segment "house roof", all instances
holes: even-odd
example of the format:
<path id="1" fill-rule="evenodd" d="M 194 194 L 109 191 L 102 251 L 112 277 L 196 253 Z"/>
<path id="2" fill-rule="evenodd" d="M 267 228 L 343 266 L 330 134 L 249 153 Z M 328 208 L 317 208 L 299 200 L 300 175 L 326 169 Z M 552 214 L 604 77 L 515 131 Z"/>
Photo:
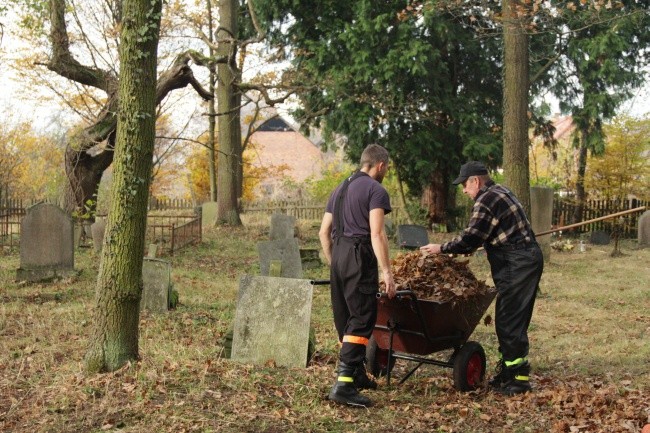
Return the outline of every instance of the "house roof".
<path id="1" fill-rule="evenodd" d="M 557 116 L 553 119 L 552 123 L 555 128 L 555 132 L 553 138 L 559 141 L 559 140 L 568 139 L 575 129 L 572 116 Z"/>

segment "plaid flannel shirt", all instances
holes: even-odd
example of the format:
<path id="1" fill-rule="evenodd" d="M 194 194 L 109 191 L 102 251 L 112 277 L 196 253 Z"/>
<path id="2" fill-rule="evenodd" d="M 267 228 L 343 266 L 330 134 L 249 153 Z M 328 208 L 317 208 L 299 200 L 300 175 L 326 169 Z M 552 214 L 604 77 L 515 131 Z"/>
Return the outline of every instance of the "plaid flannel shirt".
<path id="1" fill-rule="evenodd" d="M 490 180 L 478 192 L 472 211 L 472 215 L 468 225 L 461 235 L 449 242 L 443 244 L 440 250 L 444 253 L 466 254 L 472 252 L 484 244 L 486 248 L 526 243 L 534 241 L 534 236 L 531 225 L 526 216 L 521 204 L 510 190 Z"/>

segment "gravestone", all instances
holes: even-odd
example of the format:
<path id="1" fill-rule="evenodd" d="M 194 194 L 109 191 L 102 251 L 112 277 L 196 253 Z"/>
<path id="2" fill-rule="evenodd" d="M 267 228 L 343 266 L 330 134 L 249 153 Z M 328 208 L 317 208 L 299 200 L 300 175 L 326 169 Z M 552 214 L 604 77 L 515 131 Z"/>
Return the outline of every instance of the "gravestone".
<path id="1" fill-rule="evenodd" d="M 553 202 L 553 189 L 548 187 L 542 187 L 536 186 L 530 188 L 531 200 L 531 214 L 530 216 L 533 232 L 538 233 L 551 230 L 552 226 Z M 542 251 L 544 259 L 547 263 L 550 259 L 551 251 L 551 234 L 536 236 L 536 239 Z"/>
<path id="2" fill-rule="evenodd" d="M 291 239 L 295 237 L 295 231 L 296 219 L 295 217 L 278 213 L 274 213 L 271 217 L 270 230 L 270 239 L 273 240 L 287 239 Z"/>
<path id="3" fill-rule="evenodd" d="M 397 243 L 400 248 L 407 249 L 416 249 L 429 243 L 427 231 L 425 227 L 417 225 L 399 225 L 397 228 Z"/>
<path id="4" fill-rule="evenodd" d="M 309 280 L 254 276 L 246 275 L 241 278 L 240 282 L 235 316 L 231 358 L 236 361 L 261 365 L 267 365 L 271 362 L 278 366 L 305 368 L 307 364 L 313 287 Z"/>
<path id="5" fill-rule="evenodd" d="M 171 294 L 173 286 L 171 280 L 171 263 L 164 260 L 149 258 L 144 258 L 142 271 L 143 283 L 143 288 L 140 306 L 141 310 L 145 309 L 153 313 L 161 313 L 169 310 Z"/>
<path id="6" fill-rule="evenodd" d="M 639 247 L 643 248 L 650 247 L 650 210 L 647 210 L 639 217 L 638 222 L 638 241 Z"/>
<path id="7" fill-rule="evenodd" d="M 204 230 L 215 226 L 217 215 L 217 202 L 204 202 L 201 207 L 201 216 L 202 220 L 201 223 Z"/>
<path id="8" fill-rule="evenodd" d="M 611 239 L 609 233 L 602 231 L 592 231 L 589 238 L 589 242 L 594 245 L 607 245 L 609 244 Z"/>
<path id="9" fill-rule="evenodd" d="M 76 274 L 74 267 L 74 225 L 70 216 L 57 206 L 46 203 L 40 203 L 28 208 L 26 214 L 21 223 L 20 252 L 20 267 L 17 271 L 17 280 L 34 282 L 47 280 L 59 277 L 68 277 Z"/>
<path id="10" fill-rule="evenodd" d="M 93 241 L 94 251 L 98 253 L 101 252 L 106 226 L 106 222 L 103 218 L 101 219 L 97 219 L 91 226 L 92 237 Z"/>
<path id="11" fill-rule="evenodd" d="M 150 243 L 148 247 L 147 253 L 147 257 L 150 258 L 156 258 L 158 251 L 158 244 L 154 243 Z"/>
<path id="12" fill-rule="evenodd" d="M 264 241 L 257 244 L 260 266 L 261 276 L 270 276 L 270 265 L 272 261 L 281 261 L 281 271 L 280 276 L 286 278 L 302 278 L 302 265 L 298 241 L 295 237 L 291 239 L 280 239 L 269 241 Z"/>

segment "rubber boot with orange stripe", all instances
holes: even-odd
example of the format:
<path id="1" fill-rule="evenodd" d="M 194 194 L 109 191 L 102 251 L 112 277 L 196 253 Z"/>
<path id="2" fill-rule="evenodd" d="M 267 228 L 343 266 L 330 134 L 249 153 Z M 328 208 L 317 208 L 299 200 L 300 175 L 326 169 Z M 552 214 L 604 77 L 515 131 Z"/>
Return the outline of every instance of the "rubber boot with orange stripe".
<path id="1" fill-rule="evenodd" d="M 372 401 L 368 398 L 359 393 L 354 383 L 354 377 L 355 367 L 346 365 L 345 363 L 340 362 L 339 365 L 337 381 L 330 391 L 328 398 L 332 401 L 343 404 L 360 407 L 368 407 L 372 406 Z"/>

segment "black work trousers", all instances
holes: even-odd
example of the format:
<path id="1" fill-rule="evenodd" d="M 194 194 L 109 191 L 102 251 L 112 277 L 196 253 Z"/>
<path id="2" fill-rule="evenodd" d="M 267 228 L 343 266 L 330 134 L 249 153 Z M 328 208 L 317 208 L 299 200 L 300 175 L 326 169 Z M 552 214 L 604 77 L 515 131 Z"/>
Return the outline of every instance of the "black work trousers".
<path id="1" fill-rule="evenodd" d="M 377 318 L 377 294 L 379 285 L 377 260 L 368 237 L 364 238 L 339 237 L 334 239 L 332 250 L 332 262 L 330 272 L 331 298 L 334 320 L 339 339 L 342 344 L 339 356 L 340 361 L 351 366 L 359 366 L 365 360 L 365 351 L 368 339 L 372 334 Z"/>
<path id="2" fill-rule="evenodd" d="M 533 242 L 514 250 L 486 249 L 493 279 L 498 292 L 495 309 L 495 325 L 501 353 L 505 362 L 527 357 L 529 350 L 528 328 L 531 320 L 537 292 L 544 265 L 541 249 L 537 243 Z"/>

